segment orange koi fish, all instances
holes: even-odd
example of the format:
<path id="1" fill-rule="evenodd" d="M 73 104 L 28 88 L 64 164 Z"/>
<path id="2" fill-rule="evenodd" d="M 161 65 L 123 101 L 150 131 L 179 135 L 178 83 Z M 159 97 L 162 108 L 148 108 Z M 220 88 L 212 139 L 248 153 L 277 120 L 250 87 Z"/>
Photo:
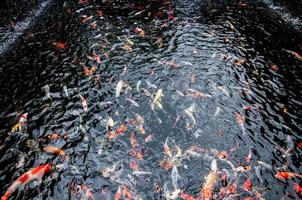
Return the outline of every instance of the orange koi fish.
<path id="1" fill-rule="evenodd" d="M 23 174 L 16 180 L 15 180 L 5 193 L 1 198 L 1 200 L 7 200 L 12 193 L 17 190 L 20 186 L 25 185 L 30 182 L 34 180 L 41 179 L 44 175 L 46 173 L 50 171 L 51 171 L 52 167 L 50 164 L 44 164 L 34 168 Z"/>
<path id="2" fill-rule="evenodd" d="M 203 200 L 210 200 L 212 196 L 212 192 L 216 183 L 217 175 L 217 163 L 215 159 L 214 159 L 211 164 L 211 170 L 207 177 L 206 176 L 206 180 L 202 188 L 200 195 Z"/>
<path id="3" fill-rule="evenodd" d="M 244 122 L 245 120 L 242 114 L 240 113 L 236 113 L 236 119 L 238 124 L 241 128 L 243 132 L 243 136 L 244 135 L 246 134 L 244 126 Z"/>
<path id="4" fill-rule="evenodd" d="M 301 197 L 302 195 L 302 186 L 298 185 L 300 184 L 294 183 L 294 189 Z"/>
<path id="5" fill-rule="evenodd" d="M 47 146 L 43 148 L 43 151 L 52 153 L 58 155 L 65 156 L 66 155 L 64 150 L 61 149 L 56 147 L 51 146 Z"/>
<path id="6" fill-rule="evenodd" d="M 89 76 L 89 77 L 93 75 L 93 74 L 96 70 L 96 66 L 91 67 L 91 69 L 90 69 L 86 66 L 83 65 L 84 73 L 85 76 Z"/>
<path id="7" fill-rule="evenodd" d="M 276 173 L 275 178 L 279 179 L 280 180 L 285 180 L 290 179 L 296 177 L 300 178 L 301 179 L 302 179 L 302 175 L 296 173 L 288 172 L 286 172 L 280 171 Z"/>
<path id="8" fill-rule="evenodd" d="M 84 112 L 87 112 L 88 110 L 87 102 L 85 98 L 81 95 L 80 96 L 82 103 L 82 105 Z"/>
<path id="9" fill-rule="evenodd" d="M 77 189 L 87 198 L 83 198 L 83 197 L 80 199 L 85 199 L 89 200 L 90 199 L 94 200 L 94 196 L 92 192 L 91 193 L 91 189 L 84 185 L 77 185 Z"/>
<path id="10" fill-rule="evenodd" d="M 83 23 L 83 24 L 92 19 L 93 18 L 92 14 L 91 16 L 84 15 L 82 16 L 83 20 L 82 18 L 81 23 Z"/>
<path id="11" fill-rule="evenodd" d="M 22 128 L 27 121 L 28 113 L 25 113 L 21 115 L 18 123 L 13 127 L 11 131 L 14 132 L 15 132 L 22 129 Z"/>
<path id="12" fill-rule="evenodd" d="M 234 63 L 236 66 L 240 66 L 246 63 L 246 60 L 244 59 L 236 59 L 234 62 Z"/>
<path id="13" fill-rule="evenodd" d="M 52 45 L 57 49 L 61 49 L 62 50 L 66 48 L 66 43 L 64 42 L 52 42 Z"/>
<path id="14" fill-rule="evenodd" d="M 288 50 L 285 50 L 286 52 L 292 55 L 298 59 L 298 60 L 302 61 L 302 56 L 296 52 Z"/>
<path id="15" fill-rule="evenodd" d="M 245 191 L 250 191 L 252 187 L 251 181 L 250 178 L 247 178 L 244 183 L 243 186 Z"/>
<path id="16" fill-rule="evenodd" d="M 109 141 L 110 140 L 114 139 L 114 138 L 122 133 L 127 131 L 127 128 L 123 123 L 117 130 L 112 132 L 111 130 L 108 134 Z"/>

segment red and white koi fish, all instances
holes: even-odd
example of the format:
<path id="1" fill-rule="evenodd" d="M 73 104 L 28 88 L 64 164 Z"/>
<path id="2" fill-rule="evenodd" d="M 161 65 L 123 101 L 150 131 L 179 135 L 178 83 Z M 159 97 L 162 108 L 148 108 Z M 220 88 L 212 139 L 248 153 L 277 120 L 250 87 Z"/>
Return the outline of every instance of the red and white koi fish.
<path id="1" fill-rule="evenodd" d="M 16 180 L 12 183 L 12 184 L 1 198 L 1 200 L 7 200 L 11 194 L 17 190 L 20 186 L 25 185 L 30 182 L 34 180 L 40 179 L 41 180 L 45 173 L 51 171 L 52 167 L 50 164 L 44 164 L 34 168 L 23 174 Z"/>
<path id="2" fill-rule="evenodd" d="M 167 137 L 165 142 L 164 145 L 164 153 L 170 157 L 172 157 L 172 152 L 169 146 L 168 145 L 168 137 Z"/>
<path id="3" fill-rule="evenodd" d="M 250 191 L 252 187 L 251 181 L 250 178 L 247 178 L 244 183 L 243 186 L 245 191 Z"/>
<path id="4" fill-rule="evenodd" d="M 15 132 L 22 129 L 22 128 L 27 121 L 28 113 L 25 113 L 21 115 L 18 123 L 12 128 L 12 132 Z"/>
<path id="5" fill-rule="evenodd" d="M 131 132 L 130 139 L 131 149 L 131 153 L 134 157 L 135 155 L 138 160 L 143 160 L 143 154 L 141 150 L 139 150 L 140 147 L 135 137 L 134 132 Z"/>
<path id="6" fill-rule="evenodd" d="M 121 186 L 123 187 L 119 187 L 118 190 L 115 195 L 115 200 L 125 199 L 128 200 L 132 200 L 132 194 L 130 190 L 129 190 L 127 186 Z"/>
<path id="7" fill-rule="evenodd" d="M 246 162 L 249 163 L 251 162 L 252 158 L 252 151 L 250 147 L 249 153 L 245 158 Z"/>
<path id="8" fill-rule="evenodd" d="M 245 120 L 242 114 L 240 113 L 236 113 L 236 119 L 238 124 L 241 128 L 243 132 L 243 135 L 247 134 L 246 133 L 244 125 L 244 122 Z"/>
<path id="9" fill-rule="evenodd" d="M 288 50 L 285 50 L 286 52 L 292 55 L 298 59 L 298 60 L 302 61 L 302 56 L 296 52 Z"/>
<path id="10" fill-rule="evenodd" d="M 87 112 L 88 110 L 87 102 L 85 98 L 81 95 L 79 93 L 82 103 L 82 105 L 84 112 Z"/>
<path id="11" fill-rule="evenodd" d="M 84 185 L 77 185 L 77 189 L 81 192 L 84 197 L 85 195 L 85 198 L 82 197 L 81 199 L 85 199 L 87 200 L 91 199 L 94 200 L 94 196 L 92 192 L 91 193 L 91 189 Z"/>
<path id="12" fill-rule="evenodd" d="M 61 49 L 62 50 L 66 48 L 66 43 L 64 42 L 52 42 L 52 45 L 57 49 Z"/>
<path id="13" fill-rule="evenodd" d="M 117 136 L 126 131 L 127 131 L 127 127 L 123 124 L 115 131 L 111 131 L 108 133 L 108 137 L 110 141 L 111 140 L 115 138 Z"/>
<path id="14" fill-rule="evenodd" d="M 206 180 L 202 188 L 200 195 L 203 200 L 210 200 L 212 197 L 212 192 L 216 183 L 217 177 L 217 161 L 214 159 L 211 164 L 211 170 L 209 174 L 207 175 Z"/>

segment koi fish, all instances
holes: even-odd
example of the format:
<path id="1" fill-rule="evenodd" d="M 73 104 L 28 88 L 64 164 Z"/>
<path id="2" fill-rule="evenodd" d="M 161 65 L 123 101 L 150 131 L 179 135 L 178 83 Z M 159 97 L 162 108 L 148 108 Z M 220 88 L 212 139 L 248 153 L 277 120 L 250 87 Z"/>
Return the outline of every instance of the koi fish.
<path id="1" fill-rule="evenodd" d="M 162 109 L 163 107 L 161 103 L 161 97 L 163 96 L 163 92 L 162 89 L 159 89 L 156 93 L 151 105 L 152 110 L 154 110 L 155 104 L 158 108 Z"/>
<path id="2" fill-rule="evenodd" d="M 302 195 L 302 186 L 298 185 L 300 184 L 294 183 L 294 189 L 301 197 Z"/>
<path id="3" fill-rule="evenodd" d="M 121 186 L 123 187 L 119 187 L 115 195 L 115 200 L 125 199 L 128 200 L 132 200 L 132 194 L 128 188 L 127 186 Z"/>
<path id="4" fill-rule="evenodd" d="M 77 189 L 87 198 L 83 198 L 83 197 L 80 199 L 84 199 L 88 200 L 90 199 L 94 200 L 94 196 L 92 192 L 91 193 L 91 189 L 84 185 L 77 185 Z"/>
<path id="5" fill-rule="evenodd" d="M 296 173 L 288 172 L 286 172 L 280 171 L 276 173 L 275 178 L 279 179 L 280 180 L 285 180 L 290 179 L 296 177 L 300 178 L 301 179 L 302 179 L 302 175 Z"/>
<path id="6" fill-rule="evenodd" d="M 121 48 L 126 51 L 131 52 L 132 52 L 132 48 L 128 45 L 126 44 L 121 47 Z"/>
<path id="7" fill-rule="evenodd" d="M 63 90 L 65 94 L 66 97 L 69 97 L 67 86 L 63 86 Z"/>
<path id="8" fill-rule="evenodd" d="M 51 146 L 47 146 L 43 148 L 43 151 L 48 152 L 59 155 L 64 156 L 66 155 L 64 150 L 61 149 L 56 147 Z"/>
<path id="9" fill-rule="evenodd" d="M 145 139 L 145 142 L 151 142 L 153 139 L 153 135 L 149 134 Z"/>
<path id="10" fill-rule="evenodd" d="M 45 173 L 51 171 L 52 167 L 50 164 L 44 164 L 32 169 L 21 175 L 18 179 L 14 181 L 1 198 L 1 200 L 7 200 L 11 194 L 17 190 L 20 186 L 25 185 L 34 180 L 41 180 Z"/>
<path id="11" fill-rule="evenodd" d="M 211 170 L 210 172 L 205 179 L 206 179 L 201 191 L 200 195 L 203 200 L 210 200 L 212 196 L 212 192 L 214 187 L 216 183 L 217 175 L 217 161 L 214 159 L 211 164 Z"/>
<path id="12" fill-rule="evenodd" d="M 169 146 L 168 145 L 168 137 L 167 137 L 165 142 L 164 145 L 164 153 L 170 157 L 172 157 L 172 152 Z"/>
<path id="13" fill-rule="evenodd" d="M 127 131 L 127 127 L 123 124 L 115 131 L 111 131 L 108 133 L 108 137 L 110 141 L 111 140 L 118 136 L 120 134 L 126 131 Z"/>
<path id="14" fill-rule="evenodd" d="M 203 93 L 199 91 L 192 89 L 188 89 L 186 93 L 186 96 L 198 98 L 207 98 L 211 97 L 211 95 Z"/>
<path id="15" fill-rule="evenodd" d="M 136 27 L 133 31 L 137 34 L 138 34 L 142 37 L 146 36 L 145 35 L 145 33 L 143 29 L 137 27 L 137 29 Z"/>
<path id="16" fill-rule="evenodd" d="M 136 88 L 137 92 L 140 92 L 141 80 L 139 80 L 136 85 Z"/>
<path id="17" fill-rule="evenodd" d="M 109 118 L 106 120 L 107 127 L 113 127 L 115 123 L 113 119 L 111 117 L 107 117 Z"/>
<path id="18" fill-rule="evenodd" d="M 249 153 L 245 158 L 246 162 L 249 163 L 251 162 L 252 158 L 252 150 L 250 147 Z"/>
<path id="19" fill-rule="evenodd" d="M 234 62 L 234 63 L 236 66 L 240 66 L 246 63 L 246 60 L 244 59 L 236 59 Z"/>
<path id="20" fill-rule="evenodd" d="M 66 48 L 66 46 L 65 42 L 52 42 L 52 45 L 57 49 L 62 49 L 62 50 Z"/>
<path id="21" fill-rule="evenodd" d="M 191 128 L 195 126 L 196 122 L 196 121 L 193 114 L 196 110 L 196 108 L 195 104 L 193 104 L 188 108 L 183 111 L 192 119 L 193 123 L 193 124 L 188 127 L 192 127 Z"/>
<path id="22" fill-rule="evenodd" d="M 245 119 L 244 118 L 241 113 L 236 113 L 236 119 L 238 124 L 241 128 L 243 132 L 243 136 L 244 135 L 246 134 L 244 124 Z"/>
<path id="23" fill-rule="evenodd" d="M 263 167 L 265 167 L 267 169 L 272 170 L 273 169 L 272 166 L 264 162 L 259 160 L 259 161 L 256 162 Z"/>
<path id="24" fill-rule="evenodd" d="M 216 109 L 216 110 L 212 118 L 213 119 L 215 119 L 219 114 L 221 110 L 222 109 L 218 106 Z"/>
<path id="25" fill-rule="evenodd" d="M 80 96 L 82 103 L 82 105 L 84 112 L 87 112 L 88 110 L 87 102 L 85 98 L 80 94 L 78 95 Z"/>
<path id="26" fill-rule="evenodd" d="M 137 159 L 141 160 L 143 159 L 143 155 L 141 151 L 138 150 L 139 146 L 139 145 L 135 137 L 134 132 L 131 132 L 130 137 L 130 143 L 132 148 L 131 149 L 131 153 L 135 155 L 137 158 Z"/>
<path id="27" fill-rule="evenodd" d="M 179 195 L 179 197 L 185 200 L 195 200 L 197 199 L 192 196 L 183 192 L 180 192 Z"/>
<path id="28" fill-rule="evenodd" d="M 81 23 L 83 23 L 83 24 L 92 19 L 93 18 L 92 14 L 91 16 L 84 15 L 82 16 L 83 20 L 82 18 Z"/>
<path id="29" fill-rule="evenodd" d="M 125 99 L 133 105 L 137 107 L 139 107 L 139 104 L 135 101 L 129 98 L 127 98 Z"/>
<path id="30" fill-rule="evenodd" d="M 259 166 L 256 166 L 254 167 L 256 175 L 261 183 L 263 183 L 263 178 L 262 180 L 260 168 Z"/>
<path id="31" fill-rule="evenodd" d="M 118 174 L 118 172 L 122 172 L 123 170 L 123 168 L 121 164 L 119 163 L 121 162 L 118 162 L 109 167 L 103 169 L 99 172 L 101 173 L 103 177 L 107 178 L 110 177 L 115 174 Z"/>
<path id="32" fill-rule="evenodd" d="M 287 148 L 284 153 L 285 155 L 286 156 L 291 155 L 292 150 L 293 152 L 294 147 L 294 143 L 292 138 L 289 134 L 287 137 Z"/>
<path id="33" fill-rule="evenodd" d="M 171 174 L 172 184 L 172 185 L 174 189 L 174 190 L 178 190 L 179 188 L 178 183 L 178 179 L 179 181 L 180 176 L 179 174 L 176 166 L 173 166 Z"/>
<path id="34" fill-rule="evenodd" d="M 134 171 L 138 171 L 139 169 L 137 162 L 135 160 L 131 160 L 130 163 L 130 168 Z"/>
<path id="35" fill-rule="evenodd" d="M 243 186 L 245 191 L 250 191 L 252 187 L 251 181 L 250 178 L 247 178 L 244 183 Z"/>
<path id="36" fill-rule="evenodd" d="M 122 80 L 121 80 L 117 83 L 116 88 L 116 97 L 119 97 L 122 90 L 124 84 Z"/>
<path id="37" fill-rule="evenodd" d="M 91 67 L 90 69 L 86 66 L 83 65 L 84 71 L 84 75 L 87 76 L 91 77 L 96 70 L 96 66 Z"/>
<path id="38" fill-rule="evenodd" d="M 302 149 L 302 142 L 299 142 L 297 145 L 298 148 Z"/>
<path id="39" fill-rule="evenodd" d="M 18 123 L 13 127 L 12 126 L 12 130 L 10 131 L 15 132 L 22 129 L 22 128 L 27 121 L 28 113 L 25 113 L 21 115 Z"/>
<path id="40" fill-rule="evenodd" d="M 302 56 L 296 52 L 288 50 L 285 50 L 286 52 L 292 55 L 298 59 L 298 60 L 302 61 Z"/>

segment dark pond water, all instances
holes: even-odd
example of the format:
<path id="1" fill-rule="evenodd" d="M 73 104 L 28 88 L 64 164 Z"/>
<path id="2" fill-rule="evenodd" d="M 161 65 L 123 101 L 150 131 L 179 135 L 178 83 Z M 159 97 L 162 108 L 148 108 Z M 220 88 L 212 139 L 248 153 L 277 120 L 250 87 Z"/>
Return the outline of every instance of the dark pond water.
<path id="1" fill-rule="evenodd" d="M 126 16 L 117 12 L 113 13 L 96 3 L 34 1 L 19 12 L 8 11 L 2 16 L 0 54 L 0 135 L 0 180 L 1 196 L 24 173 L 43 164 L 51 164 L 52 170 L 26 184 L 22 184 L 9 195 L 10 199 L 115 199 L 142 199 L 190 199 L 184 195 L 191 195 L 192 199 L 270 199 L 299 199 L 298 186 L 301 182 L 301 160 L 302 148 L 301 107 L 302 61 L 298 58 L 302 48 L 301 32 L 297 18 L 282 18 L 266 2 L 200 1 L 182 0 L 156 11 L 134 12 Z M 28 112 L 27 121 L 18 128 L 19 116 Z M 289 177 L 284 180 L 280 179 L 283 170 Z M 22 17 L 21 12 L 30 13 Z M 87 109 L 82 103 L 87 101 Z"/>

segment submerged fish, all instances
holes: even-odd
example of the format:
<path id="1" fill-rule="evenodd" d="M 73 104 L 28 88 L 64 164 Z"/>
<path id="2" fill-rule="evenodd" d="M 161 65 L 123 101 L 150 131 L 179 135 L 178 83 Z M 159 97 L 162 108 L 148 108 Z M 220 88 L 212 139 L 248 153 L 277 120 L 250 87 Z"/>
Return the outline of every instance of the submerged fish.
<path id="1" fill-rule="evenodd" d="M 61 149 L 56 147 L 51 146 L 47 146 L 43 148 L 43 151 L 48 152 L 59 155 L 64 156 L 66 155 L 64 150 Z"/>
<path id="2" fill-rule="evenodd" d="M 186 111 L 184 111 L 192 120 L 193 124 L 189 126 L 191 127 L 190 128 L 194 127 L 196 123 L 196 121 L 194 115 L 193 115 L 196 110 L 196 107 L 194 103 L 188 108 L 184 110 Z"/>
<path id="3" fill-rule="evenodd" d="M 296 173 L 290 172 L 288 172 L 278 171 L 275 176 L 275 178 L 279 179 L 280 180 L 285 180 L 290 179 L 296 177 L 300 178 L 301 179 L 302 179 L 302 175 Z"/>
<path id="4" fill-rule="evenodd" d="M 122 80 L 121 80 L 117 83 L 116 88 L 116 94 L 115 92 L 117 98 L 118 97 L 119 97 L 122 90 L 124 84 Z"/>
<path id="5" fill-rule="evenodd" d="M 88 110 L 87 100 L 80 94 L 78 95 L 80 96 L 82 103 L 82 105 L 84 112 L 87 112 Z"/>
<path id="6" fill-rule="evenodd" d="M 52 167 L 50 164 L 44 164 L 34 168 L 23 174 L 16 180 L 14 181 L 1 198 L 1 200 L 7 200 L 11 194 L 17 190 L 20 186 L 23 186 L 34 180 L 42 180 L 43 177 L 45 173 L 51 171 Z"/>
<path id="7" fill-rule="evenodd" d="M 200 194 L 201 198 L 204 200 L 210 200 L 212 197 L 212 192 L 216 183 L 217 177 L 217 161 L 214 159 L 211 164 L 211 170 L 208 175 L 207 175 L 205 179 L 205 183 L 203 185 L 202 190 Z"/>
<path id="8" fill-rule="evenodd" d="M 244 125 L 244 122 L 245 120 L 242 114 L 240 113 L 236 113 L 236 119 L 238 124 L 241 128 L 243 133 L 244 136 L 246 133 Z"/>
<path id="9" fill-rule="evenodd" d="M 298 60 L 302 61 L 302 56 L 296 52 L 288 50 L 285 50 L 286 52 L 292 55 L 298 59 Z"/>
<path id="10" fill-rule="evenodd" d="M 175 165 L 172 169 L 171 176 L 172 181 L 172 185 L 174 189 L 174 190 L 178 190 L 179 189 L 179 185 L 178 184 L 180 176 L 179 174 L 176 166 Z"/>
<path id="11" fill-rule="evenodd" d="M 23 126 L 24 126 L 27 121 L 28 113 L 25 113 L 21 115 L 18 123 L 13 127 L 11 131 L 14 132 L 18 131 L 19 130 L 20 132 Z"/>
<path id="12" fill-rule="evenodd" d="M 161 103 L 161 97 L 163 96 L 163 92 L 162 89 L 159 89 L 156 93 L 154 98 L 151 104 L 151 107 L 153 111 L 155 107 L 156 106 L 161 109 L 163 108 L 162 104 Z"/>

